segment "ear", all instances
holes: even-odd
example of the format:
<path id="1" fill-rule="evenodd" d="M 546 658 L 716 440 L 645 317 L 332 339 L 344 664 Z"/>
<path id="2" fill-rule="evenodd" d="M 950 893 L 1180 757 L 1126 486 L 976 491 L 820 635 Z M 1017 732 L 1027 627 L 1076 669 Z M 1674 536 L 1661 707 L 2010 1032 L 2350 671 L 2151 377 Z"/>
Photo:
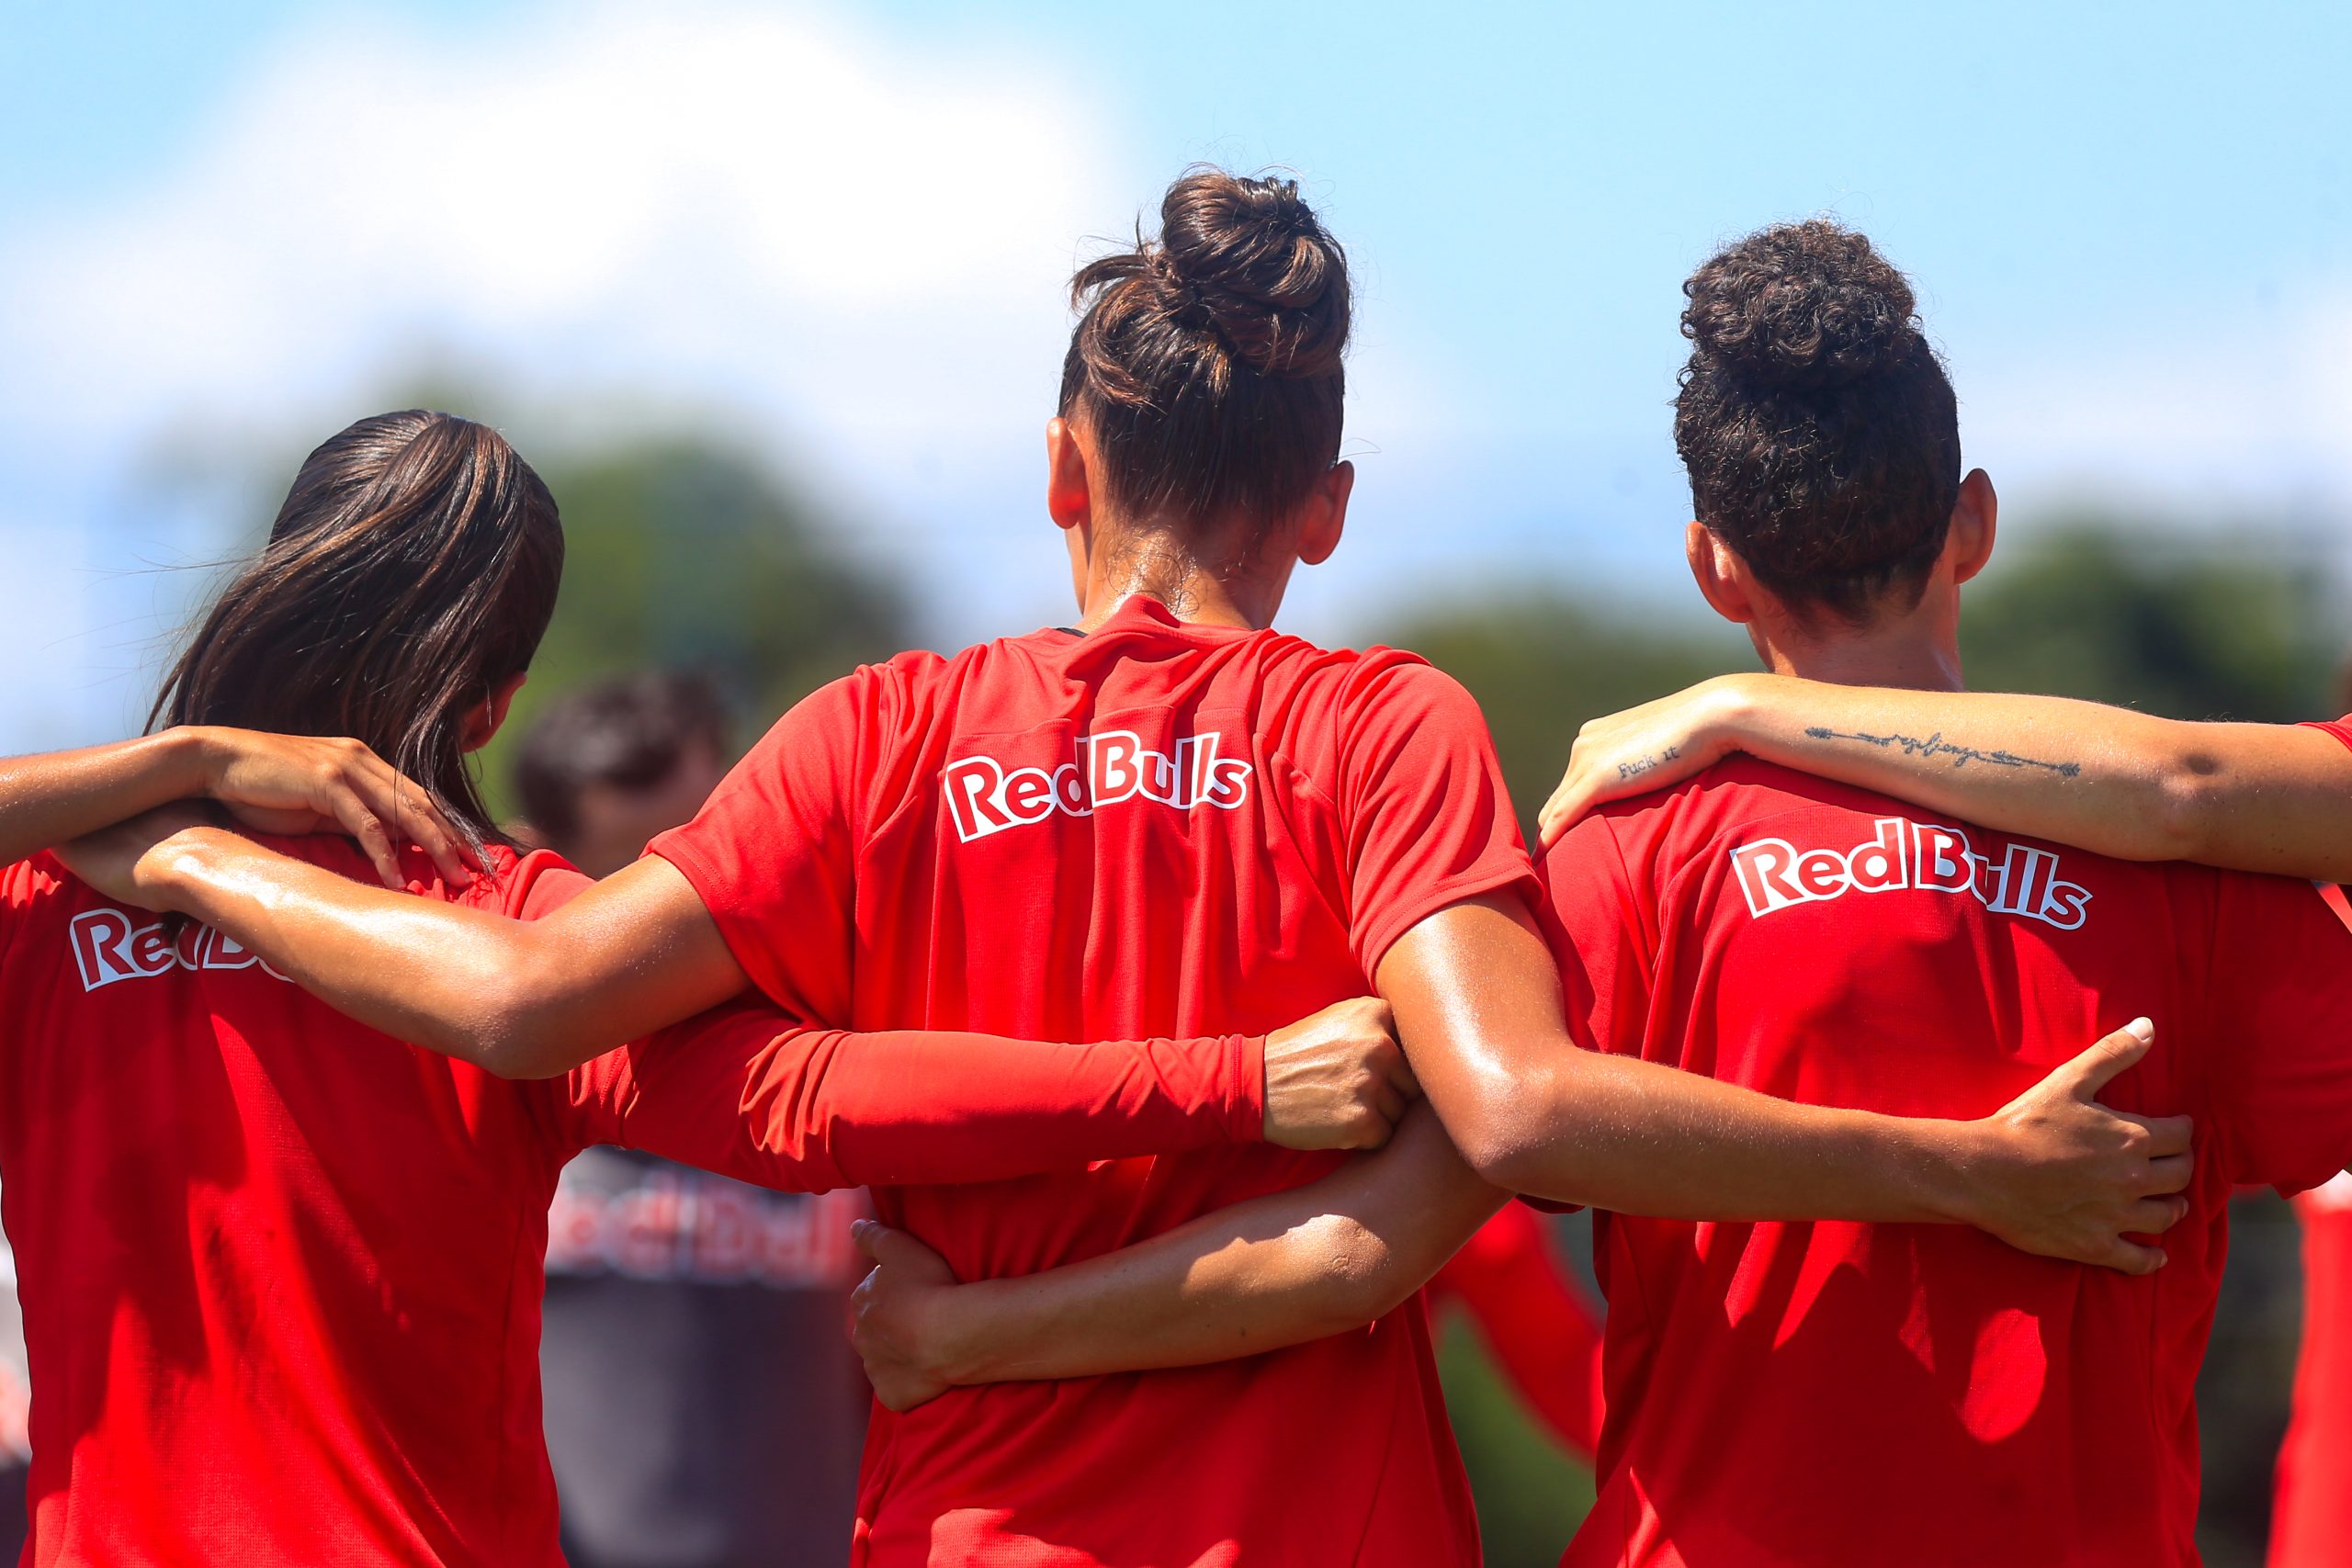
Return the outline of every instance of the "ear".
<path id="1" fill-rule="evenodd" d="M 1758 619 L 1758 609 L 1753 580 L 1744 561 L 1715 532 L 1698 520 L 1688 523 L 1685 536 L 1686 559 L 1702 595 L 1716 613 L 1734 624 L 1749 625 Z"/>
<path id="2" fill-rule="evenodd" d="M 1046 433 L 1048 467 L 1046 501 L 1048 514 L 1058 527 L 1067 530 L 1081 529 L 1091 521 L 1091 491 L 1086 451 L 1071 421 L 1057 416 L 1048 421 Z"/>
<path id="3" fill-rule="evenodd" d="M 1307 566 L 1319 565 L 1336 550 L 1342 536 L 1355 474 L 1351 461 L 1338 462 L 1318 479 L 1302 507 L 1297 557 Z"/>
<path id="4" fill-rule="evenodd" d="M 505 721 L 514 698 L 526 682 L 527 671 L 514 675 L 468 711 L 461 729 L 460 750 L 468 753 L 480 750 L 494 737 Z"/>
<path id="5" fill-rule="evenodd" d="M 1997 498 L 1989 477 L 1980 468 L 1971 470 L 1962 482 L 1951 520 L 1946 552 L 1952 568 L 1954 584 L 1967 582 L 1980 572 L 1990 558 L 1996 536 Z"/>

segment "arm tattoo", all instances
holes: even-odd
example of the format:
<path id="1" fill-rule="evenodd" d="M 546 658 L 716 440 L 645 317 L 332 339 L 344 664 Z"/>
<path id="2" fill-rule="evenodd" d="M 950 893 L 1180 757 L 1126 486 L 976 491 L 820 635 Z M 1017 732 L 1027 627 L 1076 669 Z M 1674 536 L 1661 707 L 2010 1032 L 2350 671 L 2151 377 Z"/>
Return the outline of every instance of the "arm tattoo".
<path id="1" fill-rule="evenodd" d="M 1812 727 L 1804 731 L 1809 739 L 1828 741 L 1858 741 L 1882 749 L 1900 749 L 1905 755 L 1931 759 L 1939 756 L 1951 756 L 1955 772 L 1973 761 L 1996 767 L 2041 770 L 2070 779 L 2080 775 L 2081 764 L 2075 761 L 2057 761 L 2029 758 L 2001 750 L 1988 751 L 1945 742 L 1939 730 L 1924 739 L 1899 734 L 1875 735 L 1863 732 L 1845 733 L 1824 727 Z"/>
<path id="2" fill-rule="evenodd" d="M 1666 761 L 1679 758 L 1679 747 L 1669 747 L 1660 755 L 1645 755 L 1638 761 L 1618 764 L 1618 773 L 1621 781 L 1638 777 L 1659 767 Z"/>

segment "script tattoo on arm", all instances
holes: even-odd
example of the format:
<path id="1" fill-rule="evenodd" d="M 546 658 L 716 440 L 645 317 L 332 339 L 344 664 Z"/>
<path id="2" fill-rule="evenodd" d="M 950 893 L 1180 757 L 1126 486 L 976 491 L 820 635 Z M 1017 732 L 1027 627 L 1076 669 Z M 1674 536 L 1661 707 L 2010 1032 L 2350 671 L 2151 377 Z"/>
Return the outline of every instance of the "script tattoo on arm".
<path id="1" fill-rule="evenodd" d="M 1669 747 L 1660 755 L 1646 755 L 1635 761 L 1618 763 L 1617 773 L 1621 781 L 1638 777 L 1657 769 L 1666 761 L 1678 759 L 1680 754 L 1679 747 Z"/>
<path id="2" fill-rule="evenodd" d="M 1810 727 L 1804 732 L 1809 739 L 1826 741 L 1859 741 L 1883 750 L 1898 749 L 1906 755 L 1928 759 L 1949 755 L 1955 772 L 1975 761 L 1993 767 L 2041 770 L 2069 779 L 2079 776 L 2081 764 L 2075 761 L 2058 761 L 2025 757 L 2001 749 L 1989 751 L 1945 742 L 1939 730 L 1924 739 L 1899 734 L 1875 735 L 1864 732 L 1841 732 L 1824 727 Z"/>

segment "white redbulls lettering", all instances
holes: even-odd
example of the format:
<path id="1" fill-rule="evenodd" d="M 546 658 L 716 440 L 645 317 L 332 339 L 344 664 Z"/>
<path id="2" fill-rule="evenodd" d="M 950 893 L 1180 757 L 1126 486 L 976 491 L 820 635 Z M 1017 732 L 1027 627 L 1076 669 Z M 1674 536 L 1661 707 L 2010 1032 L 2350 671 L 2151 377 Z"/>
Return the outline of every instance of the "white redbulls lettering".
<path id="1" fill-rule="evenodd" d="M 1766 839 L 1741 845 L 1731 854 L 1735 874 L 1752 914 L 1759 917 L 1803 903 L 1831 900 L 1850 893 L 1877 893 L 1907 888 L 1973 896 L 1994 911 L 2039 920 L 2066 931 L 2084 925 L 2091 892 L 2058 876 L 2058 856 L 2051 852 L 2012 842 L 1998 863 L 1973 852 L 1966 836 L 1956 829 L 1885 818 L 1876 822 L 1873 838 L 1850 851 L 1799 850 L 1782 839 Z"/>
<path id="2" fill-rule="evenodd" d="M 231 938 L 206 926 L 187 923 L 174 940 L 162 921 L 140 927 L 122 910 L 102 908 L 75 917 L 70 926 L 72 944 L 85 992 L 119 981 L 156 976 L 175 970 L 236 970 L 258 964 L 264 971 L 282 980 L 284 976 Z"/>
<path id="3" fill-rule="evenodd" d="M 1082 818 L 1111 806 L 1141 799 L 1186 812 L 1203 805 L 1231 810 L 1246 800 L 1250 763 L 1217 755 L 1223 738 L 1214 731 L 1176 740 L 1172 755 L 1149 749 L 1133 731 L 1106 731 L 1075 740 L 1075 758 L 1050 770 L 1034 766 L 1009 768 L 988 756 L 967 757 L 949 763 L 943 773 L 943 789 L 960 840 L 969 841 L 1018 826 L 1040 822 L 1057 812 Z"/>

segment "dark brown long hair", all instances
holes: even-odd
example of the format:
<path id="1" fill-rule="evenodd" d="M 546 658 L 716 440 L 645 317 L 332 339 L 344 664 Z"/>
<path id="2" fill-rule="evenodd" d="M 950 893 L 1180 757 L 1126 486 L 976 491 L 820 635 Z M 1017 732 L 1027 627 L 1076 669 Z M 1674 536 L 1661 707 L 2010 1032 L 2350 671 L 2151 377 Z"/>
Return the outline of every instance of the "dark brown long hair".
<path id="1" fill-rule="evenodd" d="M 1942 365 L 1923 333 L 1908 281 L 1860 234 L 1825 219 L 1768 227 L 1731 245 L 1700 266 L 1686 284 L 1682 330 L 1692 344 L 1677 404 L 1676 440 L 1690 477 L 1697 517 L 1726 540 L 1768 587 L 1794 607 L 1822 607 L 1857 623 L 1867 621 L 1881 594 L 1899 591 L 1915 602 L 1947 536 L 1962 475 L 1954 392 Z"/>
<path id="2" fill-rule="evenodd" d="M 1163 197 L 1159 236 L 1087 265 L 1073 278 L 1073 300 L 1082 312 L 1065 359 L 1059 412 L 1087 424 L 1106 470 L 1111 501 L 1129 518 L 1147 525 L 1200 529 L 1245 518 L 1257 536 L 1295 507 L 1339 457 L 1351 295 L 1345 255 L 1290 179 L 1244 177 L 1201 166 L 1184 173 Z"/>
<path id="3" fill-rule="evenodd" d="M 481 840 L 499 838 L 461 750 L 467 712 L 529 664 L 554 610 L 565 548 L 556 504 L 541 479 L 496 431 L 453 415 L 413 410 L 362 419 L 319 446 L 301 465 L 261 551 L 219 595 L 164 681 L 149 724 L 199 724 L 357 739 L 429 790 L 451 821 Z"/>

